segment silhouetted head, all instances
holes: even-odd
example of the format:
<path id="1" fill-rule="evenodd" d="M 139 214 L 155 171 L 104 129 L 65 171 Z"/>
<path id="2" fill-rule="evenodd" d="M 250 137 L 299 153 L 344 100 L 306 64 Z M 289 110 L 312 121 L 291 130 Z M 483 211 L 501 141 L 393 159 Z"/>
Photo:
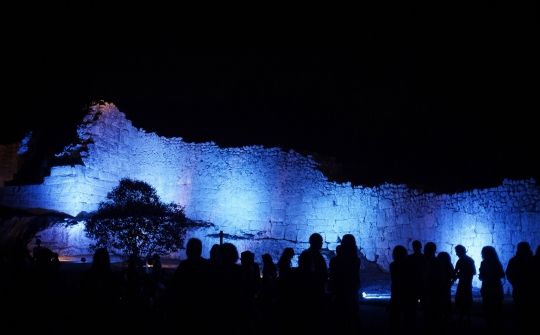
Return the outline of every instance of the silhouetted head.
<path id="1" fill-rule="evenodd" d="M 236 246 L 230 243 L 224 243 L 221 247 L 220 249 L 221 253 L 222 264 L 226 265 L 230 265 L 238 263 L 237 262 L 239 257 L 238 252 Z"/>
<path id="2" fill-rule="evenodd" d="M 436 251 L 436 244 L 433 242 L 427 242 L 424 247 L 424 255 L 428 257 L 435 257 Z"/>
<path id="3" fill-rule="evenodd" d="M 215 262 L 221 262 L 221 246 L 218 244 L 213 244 L 210 250 L 210 261 Z"/>
<path id="4" fill-rule="evenodd" d="M 188 259 L 197 258 L 201 257 L 202 251 L 202 243 L 200 239 L 196 238 L 190 238 L 187 243 L 186 248 L 186 255 Z"/>
<path id="5" fill-rule="evenodd" d="M 93 256 L 93 261 L 92 266 L 94 269 L 101 270 L 106 270 L 110 269 L 110 256 L 108 250 L 105 248 L 97 248 Z"/>
<path id="6" fill-rule="evenodd" d="M 532 250 L 529 243 L 525 241 L 518 242 L 516 254 L 518 256 L 532 256 Z"/>
<path id="7" fill-rule="evenodd" d="M 294 256 L 294 249 L 291 247 L 287 247 L 283 249 L 282 257 L 289 259 L 292 259 Z"/>
<path id="8" fill-rule="evenodd" d="M 484 246 L 481 251 L 482 260 L 483 259 L 487 261 L 497 261 L 499 260 L 498 257 L 496 250 L 493 246 Z"/>
<path id="9" fill-rule="evenodd" d="M 451 265 L 451 258 L 450 253 L 442 251 L 444 252 L 439 252 L 437 255 L 437 259 L 442 263 L 450 263 Z"/>
<path id="10" fill-rule="evenodd" d="M 254 253 L 250 251 L 246 250 L 248 251 L 243 251 L 240 255 L 241 264 L 245 265 L 252 264 L 254 263 L 255 259 Z"/>
<path id="11" fill-rule="evenodd" d="M 278 261 L 278 266 L 280 269 L 282 271 L 291 267 L 292 259 L 294 256 L 294 249 L 290 247 L 285 247 L 287 248 L 284 248 L 282 253 Z"/>
<path id="12" fill-rule="evenodd" d="M 267 253 L 266 253 L 262 255 L 262 259 L 263 263 L 268 264 L 273 263 L 273 260 L 271 255 Z"/>
<path id="13" fill-rule="evenodd" d="M 422 247 L 422 243 L 418 240 L 414 240 L 412 243 L 413 252 L 416 253 L 421 253 Z"/>
<path id="14" fill-rule="evenodd" d="M 323 244 L 323 240 L 322 236 L 318 233 L 313 233 L 312 235 L 311 233 L 309 240 L 310 248 L 315 250 L 319 250 L 321 249 Z"/>
<path id="15" fill-rule="evenodd" d="M 462 257 L 466 255 L 466 248 L 462 245 L 456 245 L 455 248 L 456 255 L 461 258 Z"/>
<path id="16" fill-rule="evenodd" d="M 354 235 L 350 234 L 345 234 L 342 239 L 341 241 L 341 245 L 343 248 L 343 252 L 347 254 L 351 254 L 356 255 L 357 253 L 357 246 L 356 241 Z"/>
<path id="17" fill-rule="evenodd" d="M 40 246 L 42 242 L 41 239 L 38 238 L 37 237 L 35 242 L 38 247 Z"/>
<path id="18" fill-rule="evenodd" d="M 535 256 L 540 257 L 540 245 L 538 245 L 536 249 Z"/>
<path id="19" fill-rule="evenodd" d="M 396 261 L 400 261 L 406 259 L 407 255 L 407 249 L 402 245 L 396 245 L 393 249 L 392 254 L 393 260 Z"/>

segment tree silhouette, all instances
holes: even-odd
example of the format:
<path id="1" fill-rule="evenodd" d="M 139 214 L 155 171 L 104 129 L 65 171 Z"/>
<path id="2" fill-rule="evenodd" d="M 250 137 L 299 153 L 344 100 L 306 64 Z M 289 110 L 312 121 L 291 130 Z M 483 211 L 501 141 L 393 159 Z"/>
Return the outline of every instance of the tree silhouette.
<path id="1" fill-rule="evenodd" d="M 147 257 L 155 253 L 160 254 L 166 254 L 178 250 L 182 245 L 188 221 L 185 216 L 183 207 L 173 203 L 168 204 L 162 203 L 155 189 L 146 182 L 125 178 L 120 181 L 119 185 L 107 194 L 107 199 L 99 204 L 99 209 L 88 221 L 85 228 L 87 235 L 97 241 L 91 248 L 105 247 L 117 249 L 127 255 L 139 257 Z"/>

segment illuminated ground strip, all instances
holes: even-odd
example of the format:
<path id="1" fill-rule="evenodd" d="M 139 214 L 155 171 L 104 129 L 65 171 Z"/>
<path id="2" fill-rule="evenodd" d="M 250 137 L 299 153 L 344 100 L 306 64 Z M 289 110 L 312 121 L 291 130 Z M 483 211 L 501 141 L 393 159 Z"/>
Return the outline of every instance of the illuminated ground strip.
<path id="1" fill-rule="evenodd" d="M 370 293 L 362 292 L 362 298 L 368 300 L 389 300 L 391 297 L 392 296 L 388 293 Z"/>

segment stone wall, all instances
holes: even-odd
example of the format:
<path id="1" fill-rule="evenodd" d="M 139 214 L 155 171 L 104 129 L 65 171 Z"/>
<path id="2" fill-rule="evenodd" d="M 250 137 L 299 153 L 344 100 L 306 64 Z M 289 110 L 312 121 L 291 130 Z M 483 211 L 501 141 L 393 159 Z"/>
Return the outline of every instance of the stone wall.
<path id="1" fill-rule="evenodd" d="M 535 249 L 540 242 L 540 192 L 535 180 L 505 181 L 498 187 L 456 194 L 433 194 L 389 184 L 368 188 L 330 182 L 317 167 L 317 162 L 311 157 L 279 149 L 256 146 L 236 148 L 221 148 L 213 143 L 188 143 L 179 138 L 166 138 L 135 128 L 113 104 L 94 105 L 77 130 L 81 141 L 68 147 L 60 155 L 80 154 L 84 165 L 54 167 L 41 185 L 0 187 L 0 203 L 7 206 L 51 209 L 75 215 L 84 211 L 93 211 L 120 179 L 125 177 L 143 180 L 154 186 L 163 201 L 183 204 L 188 218 L 215 223 L 215 228 L 191 232 L 204 240 L 206 255 L 212 243 L 217 243 L 220 229 L 241 250 L 252 249 L 259 255 L 268 251 L 276 260 L 284 246 L 292 246 L 298 251 L 305 249 L 310 234 L 317 231 L 323 235 L 326 248 L 333 250 L 344 233 L 354 234 L 366 257 L 386 268 L 391 260 L 391 250 L 397 243 L 410 247 L 411 240 L 434 241 L 438 246 L 438 251 L 450 251 L 454 264 L 457 259 L 453 249 L 456 244 L 463 244 L 479 266 L 481 246 L 488 245 L 496 246 L 505 267 L 519 241 L 527 239 Z"/>

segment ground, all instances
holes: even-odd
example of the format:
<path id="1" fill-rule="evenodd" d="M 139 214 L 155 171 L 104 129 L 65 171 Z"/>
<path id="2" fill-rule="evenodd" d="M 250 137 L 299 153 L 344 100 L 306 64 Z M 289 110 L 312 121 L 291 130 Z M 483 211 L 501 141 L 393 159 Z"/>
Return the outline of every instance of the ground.
<path id="1" fill-rule="evenodd" d="M 94 321 L 82 312 L 78 295 L 78 287 L 82 273 L 90 267 L 90 263 L 70 262 L 60 262 L 59 283 L 53 290 L 54 295 L 44 300 L 37 299 L 32 290 L 24 291 L 17 295 L 15 300 L 22 306 L 7 306 L 12 314 L 6 320 L 18 320 L 9 324 L 14 331 L 21 332 L 32 330 L 36 327 L 43 333 L 71 333 L 79 328 L 84 331 L 87 324 Z M 368 298 L 372 298 L 374 294 L 379 294 L 383 298 L 367 299 L 360 299 L 359 304 L 359 319 L 362 332 L 389 333 L 388 296 L 390 284 L 388 274 L 381 271 L 372 269 L 362 273 L 363 290 L 369 293 Z M 446 331 L 454 333 L 467 334 L 480 334 L 484 332 L 485 326 L 481 305 L 481 298 L 476 295 L 470 324 L 466 325 L 457 322 L 457 316 L 453 315 Z M 135 324 L 135 331 L 151 328 L 168 334 L 168 330 L 181 327 L 181 316 L 177 316 L 166 318 L 150 313 L 140 320 L 140 326 Z M 502 333 L 511 333 L 513 329 L 512 310 L 512 302 L 511 297 L 506 297 L 504 307 L 504 316 Z M 176 262 L 164 262 L 165 279 L 170 278 L 175 268 Z M 112 320 L 125 320 L 125 311 L 119 311 L 112 315 Z M 122 271 L 126 266 L 122 263 L 113 263 L 113 270 Z M 418 320 L 422 320 L 422 314 L 418 312 Z M 115 325 L 123 328 L 123 323 L 119 322 Z M 35 314 L 39 311 L 43 316 Z M 33 320 L 37 322 L 24 322 Z M 332 332 L 332 328 L 327 330 Z"/>

